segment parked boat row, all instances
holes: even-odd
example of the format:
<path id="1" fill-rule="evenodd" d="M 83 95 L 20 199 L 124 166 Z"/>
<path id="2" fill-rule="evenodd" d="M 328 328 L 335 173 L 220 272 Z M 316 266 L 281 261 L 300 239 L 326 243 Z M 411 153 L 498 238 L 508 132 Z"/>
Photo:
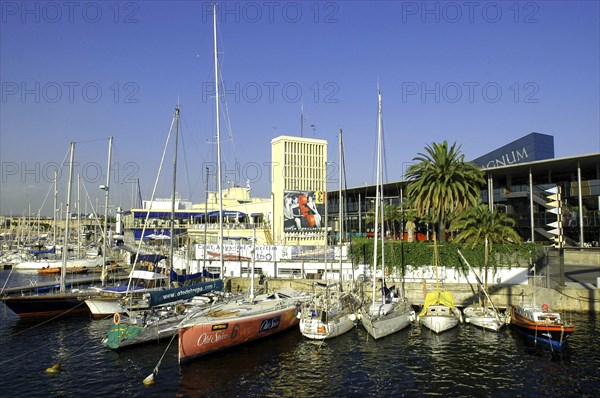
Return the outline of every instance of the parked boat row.
<path id="1" fill-rule="evenodd" d="M 225 285 L 220 277 L 179 286 L 170 269 L 136 270 L 137 255 L 126 284 L 66 290 L 65 277 L 68 263 L 65 251 L 60 269 L 60 286 L 57 292 L 27 296 L 4 296 L 1 300 L 18 315 L 57 314 L 74 311 L 90 311 L 95 319 L 113 316 L 113 323 L 102 342 L 107 348 L 116 349 L 166 338 L 178 338 L 178 358 L 181 363 L 298 327 L 304 337 L 314 340 L 332 339 L 347 333 L 361 323 L 370 336 L 377 340 L 404 330 L 415 321 L 435 333 L 443 333 L 465 321 L 481 328 L 497 331 L 509 321 L 519 330 L 538 341 L 560 348 L 574 331 L 573 325 L 564 322 L 558 313 L 550 311 L 547 307 L 513 306 L 508 314 L 501 314 L 491 302 L 464 309 L 464 315 L 456 306 L 452 293 L 439 288 L 437 272 L 438 263 L 437 242 L 434 234 L 434 261 L 436 269 L 436 290 L 428 293 L 418 316 L 401 289 L 386 284 L 384 228 L 383 177 L 384 170 L 382 100 L 378 91 L 378 144 L 373 263 L 371 278 L 364 283 L 372 284 L 369 299 L 362 293 L 363 283 L 357 283 L 347 291 L 343 291 L 343 284 L 325 279 L 324 284 L 315 284 L 315 291 L 308 296 L 289 288 L 255 294 L 254 273 L 256 254 L 256 228 L 253 237 L 251 284 L 249 293 L 237 296 L 221 292 Z M 176 107 L 173 123 L 175 127 L 175 148 L 172 191 L 169 269 L 173 264 L 177 133 L 179 125 L 179 108 Z M 219 120 L 219 89 L 216 12 L 214 17 L 216 120 Z M 221 198 L 219 204 L 219 257 L 223 273 L 223 211 Z M 221 195 L 220 129 L 217 121 L 217 185 Z M 74 148 L 72 143 L 66 208 L 70 206 Z M 65 235 L 69 236 L 69 217 L 65 225 Z M 344 231 L 339 225 L 340 249 Z M 141 233 L 142 238 L 148 226 L 146 222 Z M 149 206 L 146 220 L 153 208 Z M 47 264 L 42 269 L 52 268 Z"/>

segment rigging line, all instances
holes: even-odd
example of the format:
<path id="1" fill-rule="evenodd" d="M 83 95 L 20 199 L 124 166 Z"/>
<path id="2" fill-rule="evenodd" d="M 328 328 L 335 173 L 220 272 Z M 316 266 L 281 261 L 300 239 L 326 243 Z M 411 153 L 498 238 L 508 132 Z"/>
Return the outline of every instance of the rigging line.
<path id="1" fill-rule="evenodd" d="M 41 211 L 41 209 L 43 209 L 47 200 L 49 196 L 51 191 L 53 191 L 53 184 L 51 184 L 45 197 L 43 201 L 38 210 L 38 223 L 39 221 L 39 215 Z M 55 210 L 54 208 L 53 210 Z"/>
<path id="2" fill-rule="evenodd" d="M 174 334 L 171 339 L 165 350 L 159 360 L 157 364 L 150 375 L 146 377 L 143 381 L 144 385 L 152 384 L 154 381 L 154 376 L 158 374 L 158 371 L 162 361 L 166 353 L 170 347 L 175 338 L 179 335 L 175 334 Z"/>
<path id="3" fill-rule="evenodd" d="M 235 163 L 238 164 L 238 159 L 235 145 L 233 135 L 233 131 L 231 123 L 231 120 L 229 112 L 228 103 L 226 99 L 226 91 L 224 86 L 223 73 L 220 61 L 218 64 L 219 72 L 218 77 L 219 75 L 219 83 L 223 90 L 219 91 L 222 93 L 220 101 L 221 101 L 225 108 L 224 117 L 226 122 L 226 126 L 228 131 L 228 135 L 229 139 L 232 143 L 232 149 Z"/>
<path id="4" fill-rule="evenodd" d="M 180 132 L 181 142 L 181 146 L 184 163 L 184 174 L 185 180 L 187 187 L 188 198 L 191 199 L 192 197 L 188 167 L 187 166 L 187 157 L 186 146 L 184 140 L 183 128 Z M 181 122 L 180 125 L 181 127 Z"/>
<path id="5" fill-rule="evenodd" d="M 388 172 L 386 158 L 385 151 L 386 153 L 385 135 L 384 131 L 385 131 L 384 127 L 383 118 L 383 110 L 381 111 L 381 115 L 382 143 L 382 171 L 383 173 L 382 188 L 383 191 L 383 185 L 385 181 L 389 181 L 388 177 Z"/>
<path id="6" fill-rule="evenodd" d="M 150 214 L 155 197 L 159 179 L 168 147 L 175 122 L 176 118 L 176 112 L 172 119 L 171 123 L 161 158 L 161 159 L 152 191 L 151 200 L 146 213 L 142 230 L 134 259 L 131 270 L 135 270 L 135 267 L 137 263 L 143 240 L 147 227 Z M 131 283 L 133 279 L 129 278 L 127 288 L 128 292 L 131 288 Z"/>
<path id="7" fill-rule="evenodd" d="M 98 138 L 86 140 L 78 141 L 68 141 L 70 142 L 74 142 L 78 144 L 82 143 L 86 143 L 95 142 L 104 141 L 110 139 L 107 137 L 105 138 Z"/>
<path id="8" fill-rule="evenodd" d="M 186 171 L 186 175 L 189 193 L 190 193 L 190 199 L 192 198 L 195 191 L 199 184 L 199 179 L 204 174 L 200 172 L 200 177 L 193 182 L 191 182 L 192 178 L 191 173 L 189 173 L 187 159 L 186 146 L 183 142 L 185 134 L 182 134 L 182 145 L 184 160 L 184 166 Z M 206 162 L 205 158 L 201 151 L 197 141 L 196 140 L 194 134 L 189 134 L 192 143 L 192 147 L 196 149 L 196 152 L 200 158 L 203 166 Z M 180 125 L 184 125 L 187 129 L 185 132 L 194 130 L 188 125 L 187 120 L 180 115 Z"/>
<path id="9" fill-rule="evenodd" d="M 80 306 L 85 305 L 85 301 L 81 301 L 78 305 L 68 310 L 42 322 L 29 328 L 19 331 L 10 335 L 6 336 L 6 338 L 11 337 L 13 337 L 32 330 L 38 327 L 55 320 L 79 308 Z M 6 361 L 4 362 L 0 362 L 0 365 L 4 363 L 10 361 Z"/>
<path id="10" fill-rule="evenodd" d="M 92 209 L 92 211 L 94 215 L 94 219 L 98 225 L 102 233 L 102 236 L 106 236 L 106 233 L 97 216 L 97 209 L 95 209 L 88 192 L 86 187 L 85 184 L 82 184 L 87 198 L 90 205 Z"/>
<path id="11" fill-rule="evenodd" d="M 110 167 L 114 164 L 123 166 L 123 171 L 125 175 L 120 178 L 120 168 L 113 172 L 114 179 L 110 182 L 114 184 L 121 183 L 120 191 L 120 195 L 118 197 L 116 191 L 109 189 L 109 201 L 110 199 L 110 194 L 113 193 L 113 199 L 116 203 L 118 199 L 118 206 L 124 208 L 123 203 L 124 199 L 123 190 L 126 184 L 133 183 L 134 179 L 133 174 L 137 171 L 139 171 L 137 163 L 130 161 L 122 163 L 119 161 L 123 158 L 120 154 L 118 146 L 115 146 L 113 140 L 112 153 L 112 160 L 108 172 L 110 172 Z M 132 169 L 132 171 L 125 174 L 125 171 L 129 170 Z M 119 177 L 121 180 L 119 182 Z"/>
<path id="12" fill-rule="evenodd" d="M 50 185 L 50 187 L 39 209 L 38 208 L 38 212 L 42 210 L 48 198 L 51 191 L 53 191 L 53 185 L 57 181 L 53 181 L 53 184 Z M 70 151 L 70 149 L 68 149 L 61 163 L 59 168 L 57 170 L 57 177 L 55 178 L 58 178 L 58 170 L 62 169 L 69 155 Z M 53 212 L 57 211 L 53 208 Z"/>
<path id="13" fill-rule="evenodd" d="M 225 118 L 227 127 L 229 134 L 228 133 L 230 142 L 231 141 L 233 150 L 234 160 L 237 163 L 239 160 L 237 156 L 237 154 L 234 139 L 233 130 L 227 101 L 225 95 L 223 97 L 223 103 L 225 107 Z"/>
<path id="14" fill-rule="evenodd" d="M 36 346 L 34 349 L 17 356 L 10 359 L 4 361 L 0 361 L 0 365 L 4 365 L 5 364 L 26 356 L 27 356 L 37 351 L 42 348 L 49 346 L 56 343 L 53 339 L 47 343 L 40 346 Z M 87 325 L 77 330 L 72 333 L 66 335 L 65 337 L 69 337 L 78 333 L 87 328 L 90 325 Z M 85 347 L 83 344 L 80 348 Z M 29 328 L 31 329 L 26 329 L 29 330 L 34 328 Z M 81 303 L 84 304 L 84 302 Z M 15 335 L 10 335 L 13 336 Z"/>
<path id="15" fill-rule="evenodd" d="M 13 271 L 15 268 L 13 267 L 12 266 L 8 276 L 7 277 L 4 284 L 0 290 L 0 296 L 3 293 L 7 284 L 10 279 L 10 275 L 11 276 Z"/>
<path id="16" fill-rule="evenodd" d="M 342 154 L 343 188 L 344 188 L 343 201 L 342 207 L 345 212 L 347 212 L 348 201 L 347 192 L 347 176 L 346 171 L 345 152 L 343 139 L 341 145 Z M 349 251 L 347 255 L 350 258 L 352 264 L 353 261 L 353 238 L 352 240 L 353 234 L 348 232 L 349 247 Z M 362 221 L 358 219 L 359 223 Z M 354 280 L 353 283 L 354 285 Z"/>

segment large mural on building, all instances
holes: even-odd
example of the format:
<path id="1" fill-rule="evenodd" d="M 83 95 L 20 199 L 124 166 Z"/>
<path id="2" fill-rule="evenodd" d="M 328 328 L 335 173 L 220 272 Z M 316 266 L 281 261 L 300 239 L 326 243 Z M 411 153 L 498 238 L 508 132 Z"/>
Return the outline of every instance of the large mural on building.
<path id="1" fill-rule="evenodd" d="M 287 234 L 301 232 L 313 232 L 324 228 L 325 191 L 284 191 L 284 232 Z"/>

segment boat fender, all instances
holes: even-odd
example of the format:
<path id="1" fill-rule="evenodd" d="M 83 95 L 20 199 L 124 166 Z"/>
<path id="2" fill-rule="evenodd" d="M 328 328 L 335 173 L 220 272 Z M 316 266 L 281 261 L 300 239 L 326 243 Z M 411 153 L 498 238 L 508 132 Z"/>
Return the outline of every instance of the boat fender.
<path id="1" fill-rule="evenodd" d="M 113 321 L 115 325 L 118 325 L 120 322 L 120 314 L 121 313 L 117 312 L 113 315 Z"/>
<path id="2" fill-rule="evenodd" d="M 234 325 L 231 335 L 231 339 L 235 339 L 237 337 L 239 326 L 239 324 L 235 324 L 237 325 Z"/>

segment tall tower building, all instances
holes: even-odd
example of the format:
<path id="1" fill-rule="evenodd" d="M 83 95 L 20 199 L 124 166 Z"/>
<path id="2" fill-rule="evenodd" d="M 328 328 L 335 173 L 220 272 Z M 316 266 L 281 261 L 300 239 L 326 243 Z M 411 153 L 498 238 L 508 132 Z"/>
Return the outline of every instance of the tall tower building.
<path id="1" fill-rule="evenodd" d="M 272 188 L 273 210 L 273 226 L 274 242 L 281 244 L 316 245 L 324 245 L 326 240 L 325 221 L 325 211 L 327 167 L 327 141 L 322 139 L 288 136 L 278 136 L 271 141 L 272 149 Z"/>

